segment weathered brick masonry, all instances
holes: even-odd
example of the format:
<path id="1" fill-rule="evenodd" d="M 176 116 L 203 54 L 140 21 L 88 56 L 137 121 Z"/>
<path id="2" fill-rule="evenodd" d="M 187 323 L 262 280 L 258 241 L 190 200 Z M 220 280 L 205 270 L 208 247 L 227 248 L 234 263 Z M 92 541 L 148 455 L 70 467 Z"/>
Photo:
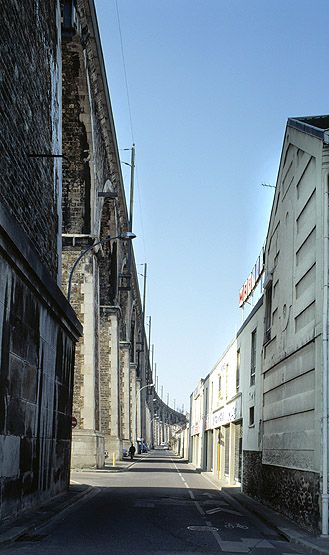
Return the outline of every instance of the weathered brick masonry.
<path id="1" fill-rule="evenodd" d="M 126 225 L 127 217 L 123 190 L 119 184 L 117 160 L 114 164 L 113 130 L 109 126 L 108 108 L 102 79 L 100 75 L 100 54 L 94 39 L 90 2 L 80 1 L 77 5 L 75 28 L 68 31 L 64 29 L 62 50 L 63 54 L 63 152 L 65 156 L 63 164 L 63 288 L 66 289 L 69 272 L 78 256 L 92 243 L 108 236 L 116 237 Z M 102 466 L 104 462 L 104 436 L 114 436 L 118 442 L 120 424 L 117 416 L 111 420 L 112 396 L 116 397 L 113 405 L 118 406 L 119 377 L 118 372 L 118 339 L 113 330 L 119 329 L 113 319 L 117 319 L 121 314 L 117 309 L 118 269 L 122 264 L 123 251 L 117 242 L 105 243 L 100 249 L 93 249 L 82 259 L 73 276 L 71 301 L 84 326 L 84 336 L 77 349 L 74 391 L 74 414 L 79 422 L 73 436 L 73 465 L 78 466 Z M 107 199 L 99 193 L 117 192 L 117 200 Z M 110 318 L 99 308 L 103 306 L 110 308 Z"/>
<path id="2" fill-rule="evenodd" d="M 15 217 L 37 250 L 42 261 L 53 276 L 57 276 L 58 264 L 56 243 L 60 224 L 58 212 L 58 197 L 61 185 L 60 159 L 43 157 L 32 158 L 31 154 L 60 154 L 60 110 L 61 62 L 59 25 L 59 7 L 57 2 L 48 0 L 41 2 L 26 0 L 22 2 L 1 0 L 1 40 L 0 59 L 1 71 L 0 94 L 1 116 L 0 151 L 1 161 L 1 177 L 0 200 Z"/>
<path id="3" fill-rule="evenodd" d="M 61 170 L 60 159 L 52 155 L 60 155 L 61 139 L 61 85 L 60 10 L 59 3 L 52 0 L 20 2 L 1 0 L 1 62 L 0 102 L 2 110 L 0 145 L 1 149 L 0 194 L 0 518 L 15 517 L 20 511 L 44 501 L 67 488 L 69 481 L 73 368 L 75 344 L 81 332 L 81 327 L 74 313 L 58 287 L 59 282 Z"/>
<path id="4" fill-rule="evenodd" d="M 133 273 L 133 289 L 129 291 L 128 243 L 121 240 L 114 240 L 90 250 L 81 261 L 74 273 L 72 282 L 71 301 L 84 326 L 84 335 L 77 349 L 74 391 L 74 413 L 79 424 L 73 433 L 73 466 L 102 466 L 104 462 L 104 449 L 121 457 L 123 442 L 127 443 L 132 436 L 130 408 L 130 362 L 136 362 L 136 337 L 141 336 L 140 326 L 143 326 L 136 268 Z M 69 273 L 80 254 L 89 246 L 108 237 L 116 237 L 129 229 L 129 224 L 117 144 L 93 0 L 77 0 L 73 24 L 63 28 L 63 153 L 65 157 L 63 161 L 63 290 L 66 291 Z M 136 324 L 131 336 L 131 320 Z M 132 373 L 136 382 L 136 372 Z"/>

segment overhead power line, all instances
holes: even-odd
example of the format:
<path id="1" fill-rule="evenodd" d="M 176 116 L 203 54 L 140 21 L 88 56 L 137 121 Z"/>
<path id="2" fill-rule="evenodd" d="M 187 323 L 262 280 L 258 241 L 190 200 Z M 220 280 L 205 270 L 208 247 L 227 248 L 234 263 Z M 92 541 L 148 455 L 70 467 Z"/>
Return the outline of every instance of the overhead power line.
<path id="1" fill-rule="evenodd" d="M 120 18 L 117 0 L 115 0 L 116 10 L 117 14 L 118 24 L 120 38 L 121 50 L 123 65 L 125 82 L 127 98 L 128 108 L 129 111 L 130 125 L 132 140 L 133 143 L 135 143 L 133 130 L 132 117 L 130 101 L 128 82 L 127 75 L 125 59 L 124 51 L 122 34 L 121 27 Z"/>

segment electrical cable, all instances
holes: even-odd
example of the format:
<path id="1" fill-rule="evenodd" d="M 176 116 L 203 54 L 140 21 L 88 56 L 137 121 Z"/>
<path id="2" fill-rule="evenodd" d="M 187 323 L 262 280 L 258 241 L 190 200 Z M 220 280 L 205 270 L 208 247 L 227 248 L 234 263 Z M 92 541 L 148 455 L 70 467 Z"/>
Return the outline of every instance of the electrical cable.
<path id="1" fill-rule="evenodd" d="M 132 143 L 135 143 L 133 130 L 132 117 L 130 101 L 128 82 L 127 75 L 125 59 L 123 44 L 123 41 L 121 27 L 120 18 L 117 0 L 115 0 L 116 10 L 117 14 L 118 24 L 120 39 L 121 47 L 121 51 L 123 63 L 124 74 L 126 90 L 128 107 L 129 112 L 130 124 L 131 133 L 132 139 Z"/>

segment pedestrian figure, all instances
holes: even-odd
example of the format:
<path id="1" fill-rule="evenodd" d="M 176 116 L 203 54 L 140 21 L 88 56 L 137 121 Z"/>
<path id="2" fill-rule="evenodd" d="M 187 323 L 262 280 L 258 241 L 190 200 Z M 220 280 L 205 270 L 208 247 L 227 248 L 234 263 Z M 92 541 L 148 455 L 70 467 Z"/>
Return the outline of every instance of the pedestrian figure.
<path id="1" fill-rule="evenodd" d="M 129 449 L 129 454 L 132 461 L 136 450 L 134 445 L 133 444 L 132 442 L 131 445 Z"/>

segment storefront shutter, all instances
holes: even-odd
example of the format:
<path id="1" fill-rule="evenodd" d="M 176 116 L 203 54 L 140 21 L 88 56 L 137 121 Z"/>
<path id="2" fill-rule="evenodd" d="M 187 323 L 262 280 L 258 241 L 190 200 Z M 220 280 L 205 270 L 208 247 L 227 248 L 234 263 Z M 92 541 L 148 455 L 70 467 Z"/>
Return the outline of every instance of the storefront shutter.
<path id="1" fill-rule="evenodd" d="M 234 477 L 235 481 L 240 482 L 241 482 L 242 459 L 242 423 L 241 421 L 235 424 L 235 450 L 234 473 Z"/>
<path id="2" fill-rule="evenodd" d="M 224 428 L 224 432 L 225 452 L 225 467 L 224 469 L 225 475 L 229 475 L 229 462 L 230 442 L 230 428 L 229 426 L 225 426 Z"/>

